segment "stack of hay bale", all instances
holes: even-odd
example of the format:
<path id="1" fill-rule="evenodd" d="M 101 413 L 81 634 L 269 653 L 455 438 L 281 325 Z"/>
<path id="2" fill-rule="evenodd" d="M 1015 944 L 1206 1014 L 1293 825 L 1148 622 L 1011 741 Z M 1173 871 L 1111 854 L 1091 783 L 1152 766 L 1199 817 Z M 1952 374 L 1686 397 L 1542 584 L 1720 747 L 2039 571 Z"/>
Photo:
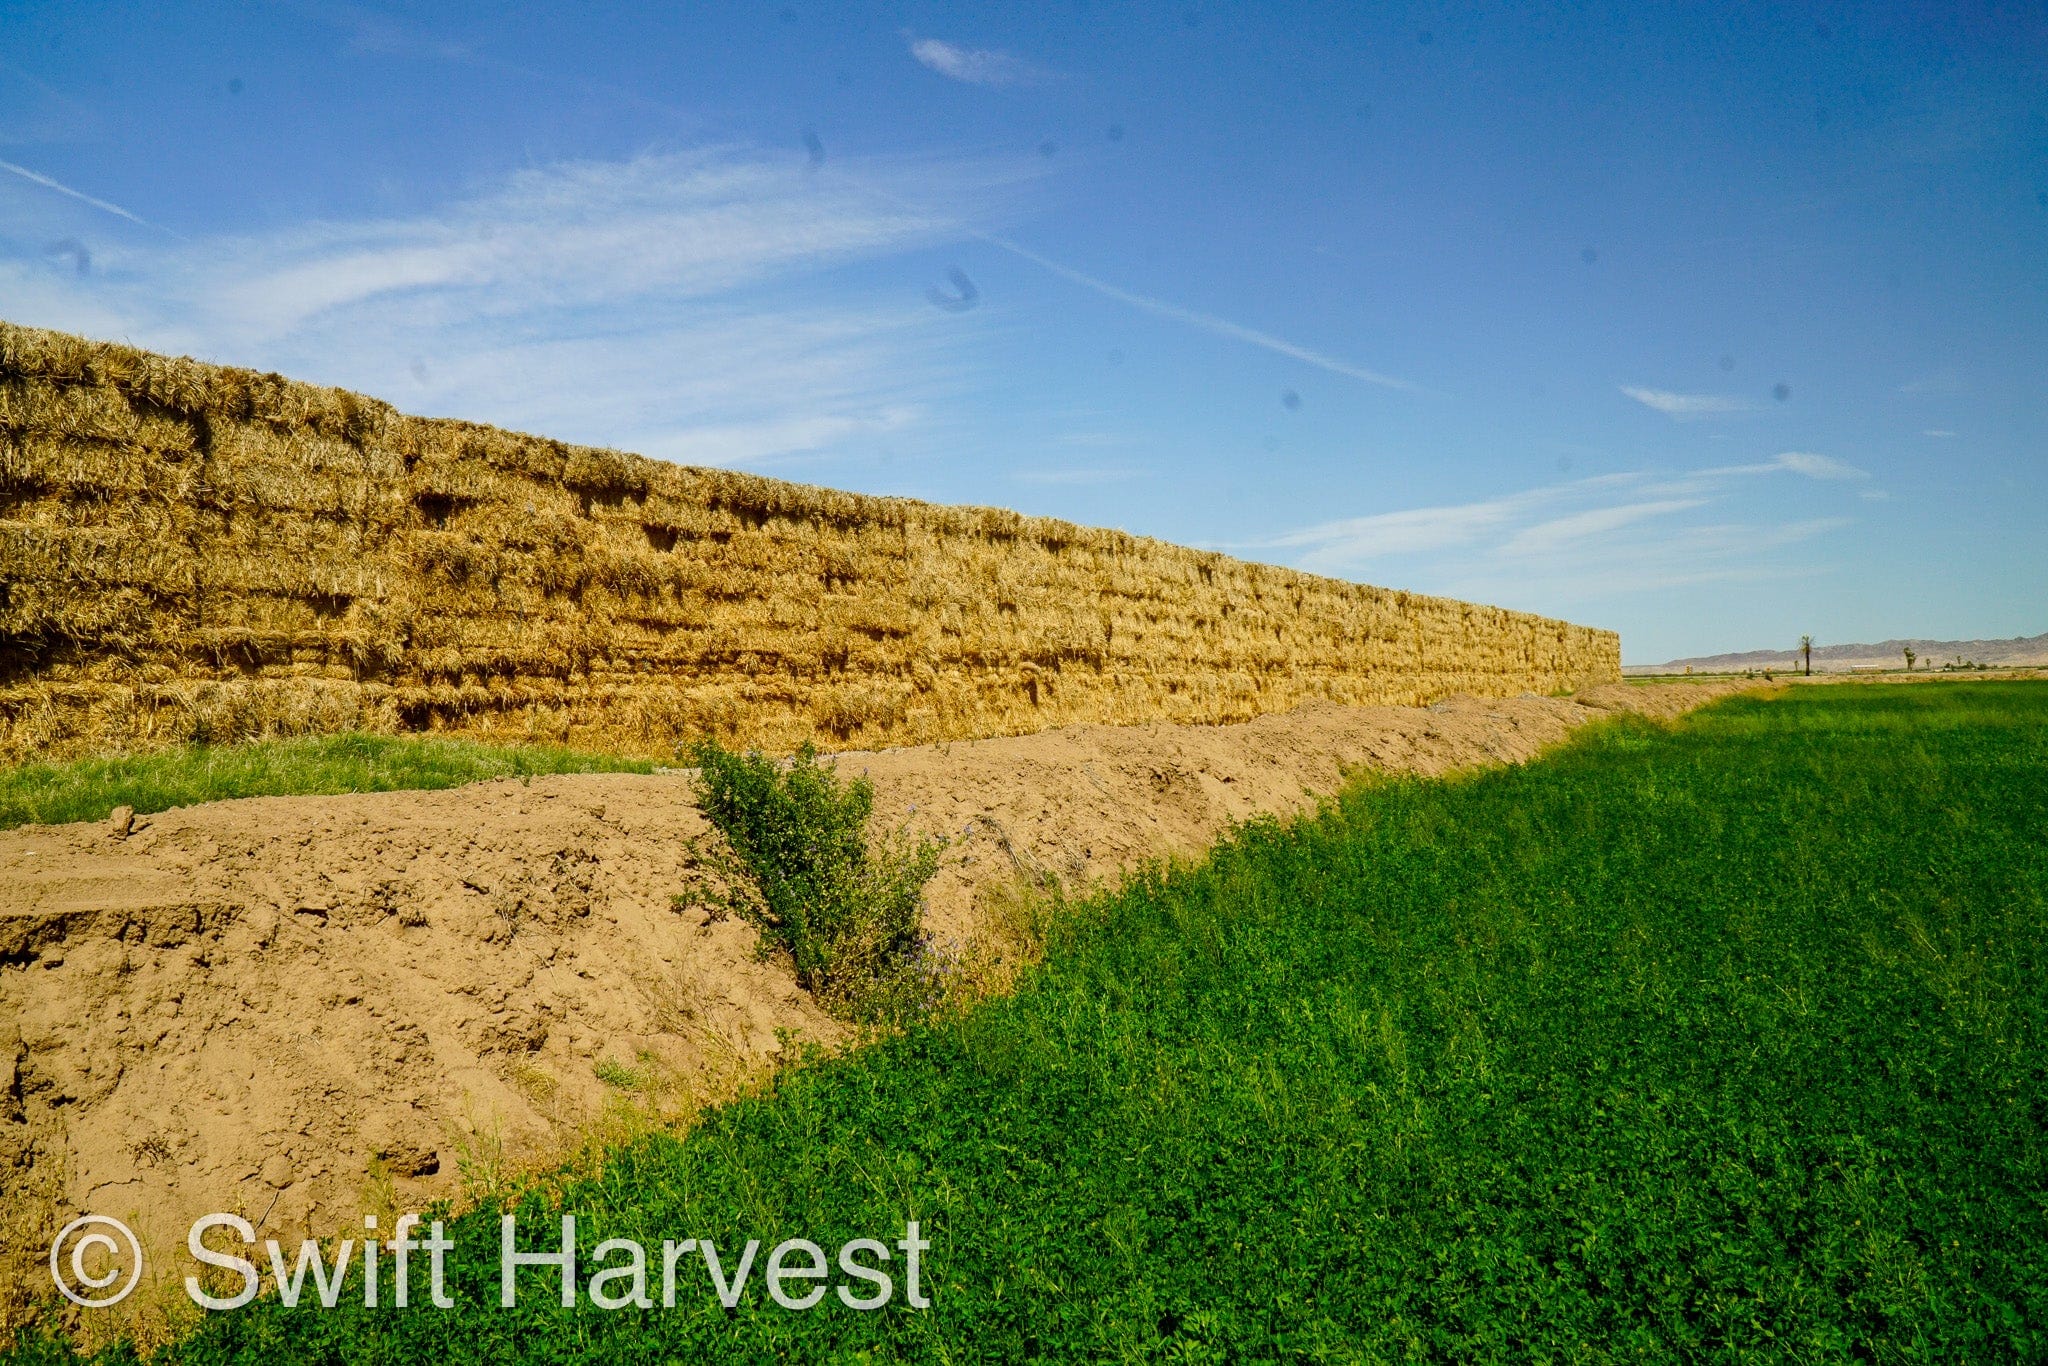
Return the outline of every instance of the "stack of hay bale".
<path id="1" fill-rule="evenodd" d="M 1341 582 L 1061 521 L 838 492 L 725 471 L 690 468 L 458 422 L 415 418 L 348 392 L 0 323 L 0 760 L 343 729 L 450 731 L 660 754 L 699 734 L 775 750 L 813 739 L 830 749 L 1015 734 L 1073 722 L 1232 722 L 1312 700 L 1419 705 L 1454 692 L 1503 696 L 1619 677 L 1615 635 L 1525 614 Z"/>

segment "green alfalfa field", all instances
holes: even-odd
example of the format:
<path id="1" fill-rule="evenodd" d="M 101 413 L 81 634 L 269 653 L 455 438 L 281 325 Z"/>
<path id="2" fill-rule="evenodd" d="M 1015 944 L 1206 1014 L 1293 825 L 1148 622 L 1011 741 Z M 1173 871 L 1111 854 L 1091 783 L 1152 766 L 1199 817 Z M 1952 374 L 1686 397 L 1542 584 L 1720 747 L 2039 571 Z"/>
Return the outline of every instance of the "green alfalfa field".
<path id="1" fill-rule="evenodd" d="M 1309 820 L 1245 826 L 1198 864 L 1153 871 L 1110 897 L 1049 908 L 1044 958 L 1013 995 L 912 1023 L 860 1051 L 785 1071 L 772 1087 L 524 1193 L 450 1217 L 446 1309 L 429 1306 L 415 1257 L 412 1304 L 396 1309 L 387 1253 L 378 1308 L 352 1283 L 333 1309 L 275 1299 L 208 1316 L 162 1356 L 186 1362 L 449 1361 L 2044 1361 L 2048 1351 L 2048 684 L 1985 682 L 1803 689 L 1730 699 L 1669 726 L 1617 719 L 1531 764 L 1435 780 L 1361 778 Z M 762 1273 L 777 1242 L 898 1241 L 912 1219 L 926 1240 L 916 1309 L 896 1251 L 890 1302 L 862 1313 L 835 1296 L 873 1288 L 830 1267 L 816 1309 L 781 1308 Z M 581 1256 L 567 1309 L 553 1270 L 521 1270 L 516 1307 L 499 1308 L 501 1212 L 516 1213 L 522 1250 L 551 1250 L 573 1214 Z M 661 1242 L 713 1240 L 729 1278 L 748 1239 L 761 1240 L 751 1279 L 723 1306 L 700 1258 L 683 1259 L 673 1307 L 662 1305 Z M 594 1253 L 606 1238 L 648 1247 L 648 1307 L 600 1308 L 589 1281 L 630 1256 Z M 26 1359 L 68 1356 L 57 1338 L 33 1337 Z"/>

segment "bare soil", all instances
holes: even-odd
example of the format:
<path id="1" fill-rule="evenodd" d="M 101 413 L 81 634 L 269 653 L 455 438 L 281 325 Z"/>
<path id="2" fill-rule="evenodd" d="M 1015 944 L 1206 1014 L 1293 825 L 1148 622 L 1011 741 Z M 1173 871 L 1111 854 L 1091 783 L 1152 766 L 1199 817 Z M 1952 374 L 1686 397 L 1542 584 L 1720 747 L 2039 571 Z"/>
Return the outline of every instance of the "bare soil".
<path id="1" fill-rule="evenodd" d="M 337 1233 L 365 1209 L 416 1208 L 566 1152 L 626 1102 L 676 1116 L 763 1073 L 798 1036 L 832 1047 L 848 1039 L 737 920 L 712 920 L 687 897 L 703 876 L 687 844 L 707 831 L 684 773 L 505 779 L 450 791 L 224 801 L 134 819 L 132 829 L 101 823 L 0 831 L 0 1276 L 28 1279 L 55 1224 L 86 1211 L 124 1218 L 152 1248 L 176 1248 L 198 1213 L 240 1211 L 268 1238 Z M 1429 774 L 1475 764 L 1520 762 L 1611 710 L 1670 717 L 1743 685 L 1595 688 L 1570 699 L 1452 700 L 1427 709 L 1319 704 L 1233 726 L 1076 726 L 1035 735 L 837 756 L 839 770 L 872 778 L 878 821 L 949 838 L 926 922 L 942 944 L 986 963 L 1015 948 L 997 923 L 1019 878 L 1077 891 L 1112 883 L 1141 859 L 1199 853 L 1234 820 L 1302 810 L 1353 766 Z"/>

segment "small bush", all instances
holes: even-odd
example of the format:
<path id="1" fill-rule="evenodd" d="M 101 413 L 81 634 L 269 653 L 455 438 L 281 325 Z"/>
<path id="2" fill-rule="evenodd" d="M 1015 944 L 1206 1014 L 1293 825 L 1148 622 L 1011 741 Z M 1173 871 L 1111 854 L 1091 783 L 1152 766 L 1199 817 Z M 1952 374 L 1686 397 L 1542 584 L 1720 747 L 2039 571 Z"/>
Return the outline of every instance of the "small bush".
<path id="1" fill-rule="evenodd" d="M 937 869 L 942 842 L 895 834 L 870 845 L 866 829 L 874 795 L 865 777 L 842 782 L 808 744 L 784 765 L 757 752 L 735 753 L 708 739 L 695 747 L 699 797 L 706 815 L 724 836 L 731 853 L 704 847 L 699 856 L 724 876 L 728 889 L 708 896 L 714 915 L 730 909 L 762 928 L 765 948 L 787 954 L 802 985 L 837 1013 L 868 1021 L 902 1018 L 919 1012 L 937 1000 L 939 972 L 921 926 L 923 889 Z"/>

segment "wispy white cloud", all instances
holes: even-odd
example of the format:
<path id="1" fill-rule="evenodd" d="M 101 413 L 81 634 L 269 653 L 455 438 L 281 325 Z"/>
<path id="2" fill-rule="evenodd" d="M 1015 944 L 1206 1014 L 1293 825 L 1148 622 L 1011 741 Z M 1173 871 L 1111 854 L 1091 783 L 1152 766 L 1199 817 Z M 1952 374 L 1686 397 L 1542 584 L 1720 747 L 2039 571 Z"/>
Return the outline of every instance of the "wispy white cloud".
<path id="1" fill-rule="evenodd" d="M 0 261 L 9 317 L 364 389 L 412 410 L 441 413 L 702 463 L 757 462 L 850 449 L 922 428 L 964 379 L 962 339 L 976 336 L 977 320 L 937 316 L 907 287 L 897 295 L 811 283 L 832 267 L 959 239 L 983 213 L 1002 212 L 1023 180 L 1011 167 L 909 159 L 852 162 L 845 180 L 807 175 L 794 159 L 735 147 L 531 168 L 425 214 L 312 223 L 152 249 L 96 247 L 91 279 L 38 260 Z M 871 184 L 913 186 L 927 209 L 865 192 Z"/>
<path id="2" fill-rule="evenodd" d="M 1782 521 L 1741 521 L 1658 528 L 1655 535 L 1624 538 L 1583 551 L 1569 565 L 1523 566 L 1517 578 L 1528 587 L 1540 588 L 1544 583 L 1588 597 L 1659 591 L 1693 584 L 1774 581 L 1826 572 L 1826 566 L 1787 560 L 1773 553 L 1790 550 L 1855 524 L 1848 516 L 1833 516 Z"/>
<path id="3" fill-rule="evenodd" d="M 1925 429 L 1921 435 L 1931 438 L 1944 439 L 1953 438 L 1958 434 L 1954 431 L 1945 429 Z"/>
<path id="4" fill-rule="evenodd" d="M 1784 452 L 1775 457 L 1774 463 L 1777 467 L 1809 478 L 1827 480 L 1853 480 L 1869 478 L 1868 472 L 1835 458 L 1808 452 Z"/>
<path id="5" fill-rule="evenodd" d="M 1046 74 L 1039 68 L 1011 54 L 997 50 L 973 49 L 935 38 L 919 38 L 906 34 L 912 58 L 932 71 L 959 82 L 997 88 L 1035 83 L 1044 79 Z"/>
<path id="6" fill-rule="evenodd" d="M 1703 506 L 1709 500 L 1698 498 L 1653 500 L 1592 509 L 1549 520 L 1518 531 L 1501 546 L 1501 553 L 1508 556 L 1545 555 L 1557 553 L 1575 545 L 1645 520 Z"/>
<path id="7" fill-rule="evenodd" d="M 1654 593 L 1703 584 L 1781 583 L 1831 573 L 1831 563 L 1807 547 L 1831 533 L 1854 525 L 1851 518 L 1838 516 L 1775 521 L 1758 519 L 1671 525 L 1663 523 L 1583 543 L 1564 555 L 1477 558 L 1435 569 L 1431 589 L 1455 598 L 1527 606 L 1542 602 L 1579 604 L 1576 620 L 1616 597 Z"/>
<path id="8" fill-rule="evenodd" d="M 1614 477 L 1602 476 L 1463 504 L 1402 510 L 1320 523 L 1239 549 L 1302 549 L 1301 566 L 1332 574 L 1384 557 L 1422 554 L 1475 545 L 1495 533 L 1504 532 L 1534 514 L 1596 488 L 1612 487 Z"/>
<path id="9" fill-rule="evenodd" d="M 417 218 L 317 224 L 266 236 L 217 240 L 183 262 L 193 287 L 190 303 L 253 337 L 286 334 L 339 307 L 428 299 L 438 310 L 473 316 L 594 307 L 630 299 L 640 303 L 717 295 L 785 273 L 929 243 L 957 231 L 956 220 L 939 211 L 919 211 L 804 176 L 790 165 L 729 148 L 685 154 L 645 155 L 624 161 L 571 163 L 520 172 L 495 189 Z"/>
<path id="10" fill-rule="evenodd" d="M 1819 480 L 1859 480 L 1869 478 L 1868 472 L 1837 458 L 1810 452 L 1783 452 L 1766 461 L 1750 464 L 1721 467 L 1700 472 L 1707 477 L 1734 475 L 1758 475 L 1788 472 Z"/>
<path id="11" fill-rule="evenodd" d="M 1752 410 L 1754 405 L 1742 399 L 1729 396 L 1705 394 L 1686 394 L 1641 387 L 1622 385 L 1619 391 L 1637 402 L 1676 419 L 1685 419 Z"/>
<path id="12" fill-rule="evenodd" d="M 487 419 L 506 426 L 703 463 L 730 463 L 828 449 L 830 443 L 914 428 L 936 398 L 952 391 L 958 379 L 943 344 L 951 334 L 914 305 L 859 307 L 818 303 L 755 309 L 740 301 L 698 301 L 681 317 L 662 310 L 629 326 L 579 329 L 575 333 L 528 338 L 481 329 L 463 345 L 433 349 L 443 339 L 430 329 L 414 336 L 418 349 L 360 356 L 361 386 L 413 410 Z"/>
<path id="13" fill-rule="evenodd" d="M 780 417 L 753 422 L 683 428 L 656 439 L 642 452 L 685 464 L 717 466 L 759 462 L 770 459 L 814 452 L 856 435 L 888 433 L 914 424 L 924 414 L 914 406 L 895 406 L 869 414 L 839 414 Z"/>
<path id="14" fill-rule="evenodd" d="M 1403 390 L 1417 389 L 1412 382 L 1360 366 L 1214 315 L 1190 309 L 1127 290 L 1074 269 L 991 233 L 977 233 L 978 239 L 1096 293 L 1172 321 L 1180 322 L 1228 339 L 1244 342 L 1330 372 L 1378 386 Z"/>
<path id="15" fill-rule="evenodd" d="M 1764 462 L 1675 473 L 1625 472 L 1567 481 L 1460 504 L 1400 510 L 1320 523 L 1252 544 L 1229 547 L 1240 552 L 1283 551 L 1298 568 L 1343 577 L 1372 577 L 1490 601 L 1529 601 L 1535 595 L 1576 599 L 1685 583 L 1742 579 L 1786 565 L 1778 552 L 1849 524 L 1843 515 L 1786 520 L 1776 506 L 1745 519 L 1700 520 L 1698 513 L 1755 498 L 1757 476 L 1790 473 L 1829 481 L 1864 477 L 1860 470 L 1832 458 L 1794 452 Z"/>

